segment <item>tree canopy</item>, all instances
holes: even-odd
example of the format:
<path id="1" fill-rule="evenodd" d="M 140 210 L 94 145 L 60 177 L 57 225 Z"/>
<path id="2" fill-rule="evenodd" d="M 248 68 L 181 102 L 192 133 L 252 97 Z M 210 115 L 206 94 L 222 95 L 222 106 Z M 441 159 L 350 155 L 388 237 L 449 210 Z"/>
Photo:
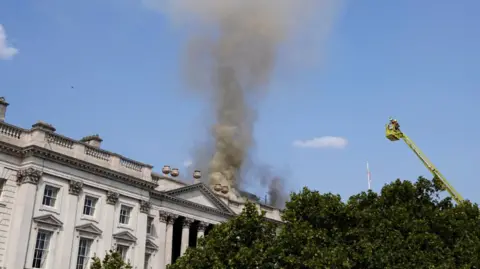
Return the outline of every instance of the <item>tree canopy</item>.
<path id="1" fill-rule="evenodd" d="M 90 269 L 132 269 L 132 266 L 128 263 L 123 260 L 121 254 L 112 250 L 110 250 L 110 252 L 106 254 L 102 262 L 99 257 L 96 257 L 96 256 L 92 258 L 93 261 L 91 266 Z"/>
<path id="2" fill-rule="evenodd" d="M 277 236 L 273 224 L 269 223 L 253 204 L 247 204 L 242 214 L 214 228 L 204 240 L 200 240 L 198 248 L 191 248 L 169 269 L 197 269 L 258 268 L 313 269 L 326 268 L 347 269 L 446 268 L 480 268 L 480 213 L 478 205 L 467 201 L 457 205 L 453 204 L 450 197 L 440 199 L 440 194 L 443 190 L 440 182 L 420 177 L 415 183 L 397 180 L 383 187 L 380 193 L 365 192 L 352 196 L 344 203 L 339 196 L 329 193 L 323 194 L 305 188 L 297 193 L 292 193 L 283 215 L 284 222 Z"/>

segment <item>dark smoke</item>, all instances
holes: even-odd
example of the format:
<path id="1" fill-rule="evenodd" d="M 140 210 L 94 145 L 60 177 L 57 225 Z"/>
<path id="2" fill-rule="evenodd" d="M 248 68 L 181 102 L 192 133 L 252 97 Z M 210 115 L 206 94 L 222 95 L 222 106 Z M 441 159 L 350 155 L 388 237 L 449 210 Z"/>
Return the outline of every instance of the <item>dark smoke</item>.
<path id="1" fill-rule="evenodd" d="M 258 101 L 268 88 L 274 68 L 278 61 L 279 51 L 283 45 L 302 34 L 322 39 L 328 32 L 338 0 L 155 0 L 158 2 L 150 2 L 167 14 L 173 23 L 184 23 L 189 29 L 189 37 L 184 62 L 184 74 L 189 87 L 198 91 L 210 101 L 210 106 L 214 111 L 214 122 L 211 132 L 214 143 L 206 143 L 212 148 L 200 151 L 204 156 L 196 156 L 194 167 L 203 169 L 201 162 L 208 158 L 208 180 L 210 184 L 218 184 L 234 187 L 242 185 L 241 178 L 241 171 L 249 152 L 254 144 L 253 131 Z M 283 200 L 284 186 L 282 180 L 269 178 L 267 185 L 271 201 L 277 204 Z M 302 48 L 294 47 L 292 53 L 297 57 Z M 311 54 L 306 57 L 312 58 Z"/>

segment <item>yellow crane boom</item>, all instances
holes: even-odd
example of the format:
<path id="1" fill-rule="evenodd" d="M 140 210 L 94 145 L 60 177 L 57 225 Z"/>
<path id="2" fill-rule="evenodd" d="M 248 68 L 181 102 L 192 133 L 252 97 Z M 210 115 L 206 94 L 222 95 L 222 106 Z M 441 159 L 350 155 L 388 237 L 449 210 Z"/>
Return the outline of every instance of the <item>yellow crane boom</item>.
<path id="1" fill-rule="evenodd" d="M 416 145 L 413 141 L 400 130 L 400 126 L 396 119 L 390 118 L 390 122 L 386 126 L 386 137 L 391 141 L 397 141 L 403 139 L 404 141 L 409 147 L 417 156 L 427 168 L 433 175 L 433 176 L 441 181 L 447 191 L 457 203 L 463 202 L 463 198 L 446 179 Z"/>

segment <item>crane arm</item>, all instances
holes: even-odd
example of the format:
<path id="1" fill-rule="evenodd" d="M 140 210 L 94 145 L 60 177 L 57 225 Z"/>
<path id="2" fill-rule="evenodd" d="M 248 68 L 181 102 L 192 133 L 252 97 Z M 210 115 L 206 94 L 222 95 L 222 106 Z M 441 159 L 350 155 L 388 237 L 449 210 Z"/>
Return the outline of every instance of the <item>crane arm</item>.
<path id="1" fill-rule="evenodd" d="M 391 119 L 390 123 L 386 127 L 386 137 L 391 141 L 396 141 L 400 139 L 404 140 L 404 141 L 408 146 L 417 156 L 422 162 L 425 166 L 433 175 L 435 177 L 441 181 L 447 191 L 457 203 L 463 202 L 463 198 L 438 170 L 416 145 L 413 141 L 400 130 L 398 122 L 395 120 Z"/>
<path id="2" fill-rule="evenodd" d="M 404 134 L 402 138 L 404 141 L 409 147 L 417 156 L 431 173 L 443 183 L 447 191 L 458 204 L 464 200 L 463 198 L 447 180 L 441 173 L 423 153 L 409 137 Z"/>

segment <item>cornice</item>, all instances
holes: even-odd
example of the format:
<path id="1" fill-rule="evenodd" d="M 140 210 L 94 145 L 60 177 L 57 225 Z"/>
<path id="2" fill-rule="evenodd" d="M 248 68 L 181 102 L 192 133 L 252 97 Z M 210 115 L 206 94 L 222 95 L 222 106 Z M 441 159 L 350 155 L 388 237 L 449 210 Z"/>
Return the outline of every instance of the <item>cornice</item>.
<path id="1" fill-rule="evenodd" d="M 23 149 L 20 147 L 7 143 L 0 141 L 0 151 L 13 156 L 18 157 L 23 157 Z"/>
<path id="2" fill-rule="evenodd" d="M 70 157 L 60 153 L 56 152 L 40 147 L 33 145 L 34 146 L 29 146 L 20 151 L 23 153 L 19 156 L 23 157 L 27 157 L 32 156 L 37 157 L 44 158 L 57 163 L 94 174 L 113 180 L 124 183 L 130 184 L 143 189 L 154 190 L 158 185 L 155 183 L 140 179 L 118 172 L 90 163 L 77 159 Z"/>
<path id="3" fill-rule="evenodd" d="M 194 209 L 200 210 L 204 212 L 212 213 L 218 215 L 220 215 L 226 217 L 231 217 L 235 215 L 235 214 L 210 207 L 199 204 L 183 199 L 169 195 L 167 193 L 153 190 L 155 191 L 150 191 L 150 196 L 161 201 L 167 201 L 180 205 Z"/>

